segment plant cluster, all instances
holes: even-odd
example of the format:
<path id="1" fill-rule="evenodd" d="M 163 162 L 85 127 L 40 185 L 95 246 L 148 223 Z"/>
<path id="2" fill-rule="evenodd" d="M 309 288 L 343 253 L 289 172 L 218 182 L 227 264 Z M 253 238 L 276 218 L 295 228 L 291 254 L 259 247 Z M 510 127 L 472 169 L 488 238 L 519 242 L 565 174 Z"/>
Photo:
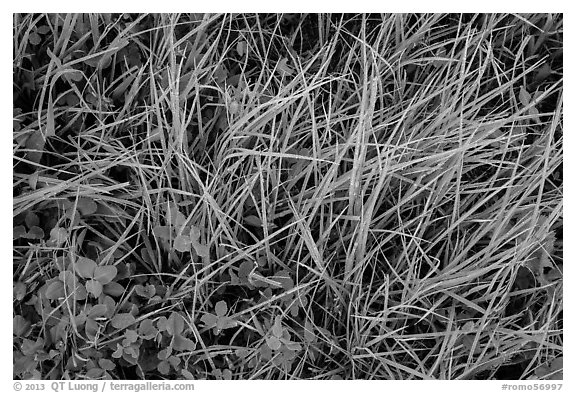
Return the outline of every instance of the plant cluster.
<path id="1" fill-rule="evenodd" d="M 563 330 L 562 285 L 563 17 L 555 14 L 369 14 L 13 14 L 13 376 L 18 379 L 550 379 L 562 378 Z"/>

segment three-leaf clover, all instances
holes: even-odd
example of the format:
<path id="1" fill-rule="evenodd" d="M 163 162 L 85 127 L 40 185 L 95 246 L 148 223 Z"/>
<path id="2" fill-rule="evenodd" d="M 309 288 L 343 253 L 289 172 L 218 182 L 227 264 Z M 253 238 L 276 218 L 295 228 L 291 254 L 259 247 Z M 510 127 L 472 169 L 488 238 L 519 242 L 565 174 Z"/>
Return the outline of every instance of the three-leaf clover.
<path id="1" fill-rule="evenodd" d="M 282 325 L 282 316 L 276 316 L 274 323 L 271 328 L 270 333 L 266 338 L 266 343 L 271 350 L 277 351 L 283 348 L 288 351 L 298 351 L 302 349 L 301 345 L 297 342 L 293 342 L 290 340 L 291 336 L 287 329 Z"/>
<path id="2" fill-rule="evenodd" d="M 93 260 L 83 257 L 79 257 L 74 266 L 77 275 L 87 280 L 85 284 L 86 291 L 95 297 L 99 297 L 102 293 L 104 285 L 109 284 L 116 276 L 118 272 L 117 268 L 115 266 L 111 265 L 98 266 Z"/>
<path id="3" fill-rule="evenodd" d="M 209 313 L 205 313 L 201 318 L 201 320 L 204 324 L 206 328 L 213 328 L 214 334 L 219 334 L 223 330 L 236 327 L 238 322 L 226 315 L 228 311 L 228 307 L 225 301 L 218 301 L 215 306 L 215 314 Z"/>
<path id="4" fill-rule="evenodd" d="M 205 258 L 209 258 L 209 247 L 200 243 L 200 231 L 198 227 L 188 223 L 188 220 L 184 214 L 180 212 L 177 204 L 172 202 L 165 205 L 165 210 L 167 225 L 159 225 L 153 228 L 153 234 L 162 241 L 165 246 L 172 248 L 179 252 L 189 252 L 193 249 L 199 257 Z"/>

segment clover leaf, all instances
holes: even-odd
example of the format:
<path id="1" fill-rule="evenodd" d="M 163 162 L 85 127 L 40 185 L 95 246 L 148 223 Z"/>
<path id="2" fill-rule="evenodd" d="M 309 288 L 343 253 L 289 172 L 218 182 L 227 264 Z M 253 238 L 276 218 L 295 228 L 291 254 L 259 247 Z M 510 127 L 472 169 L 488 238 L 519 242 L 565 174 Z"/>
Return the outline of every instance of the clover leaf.
<path id="1" fill-rule="evenodd" d="M 225 301 L 218 301 L 215 306 L 215 314 L 210 313 L 206 313 L 201 317 L 201 321 L 204 323 L 204 327 L 209 328 L 213 328 L 214 334 L 219 334 L 223 330 L 236 327 L 238 322 L 227 316 L 226 316 L 228 309 L 227 305 Z"/>

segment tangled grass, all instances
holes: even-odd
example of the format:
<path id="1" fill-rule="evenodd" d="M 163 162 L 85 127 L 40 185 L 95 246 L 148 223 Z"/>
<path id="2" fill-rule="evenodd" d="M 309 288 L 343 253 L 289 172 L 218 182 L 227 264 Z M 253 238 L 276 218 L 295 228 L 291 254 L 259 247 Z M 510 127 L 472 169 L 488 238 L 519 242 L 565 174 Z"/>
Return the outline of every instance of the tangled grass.
<path id="1" fill-rule="evenodd" d="M 562 269 L 563 15 L 445 15 L 375 15 L 15 14 L 14 19 L 14 83 L 13 182 L 14 378 L 422 379 L 533 379 L 562 378 Z"/>

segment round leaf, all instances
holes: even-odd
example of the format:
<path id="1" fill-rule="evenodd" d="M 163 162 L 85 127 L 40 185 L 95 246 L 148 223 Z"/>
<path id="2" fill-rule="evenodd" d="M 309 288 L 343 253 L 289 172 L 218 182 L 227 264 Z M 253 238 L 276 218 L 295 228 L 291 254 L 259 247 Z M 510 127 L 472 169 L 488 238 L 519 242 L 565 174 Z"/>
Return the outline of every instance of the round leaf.
<path id="1" fill-rule="evenodd" d="M 191 244 L 191 240 L 189 236 L 182 235 L 178 235 L 174 241 L 174 247 L 177 251 L 182 252 L 189 252 L 190 250 Z"/>
<path id="2" fill-rule="evenodd" d="M 193 242 L 198 242 L 201 234 L 199 228 L 193 225 L 192 225 L 190 229 L 190 237 L 192 241 Z"/>
<path id="3" fill-rule="evenodd" d="M 215 312 L 217 316 L 221 317 L 226 315 L 228 309 L 227 305 L 225 301 L 220 301 L 216 303 L 215 308 Z"/>
<path id="4" fill-rule="evenodd" d="M 176 312 L 172 312 L 168 319 L 166 329 L 169 334 L 174 336 L 180 334 L 184 330 L 185 322 L 181 314 L 180 314 Z"/>
<path id="5" fill-rule="evenodd" d="M 79 257 L 74 265 L 75 270 L 78 275 L 84 278 L 91 278 L 94 276 L 94 272 L 97 266 L 97 264 L 92 260 L 88 258 L 83 257 Z"/>
<path id="6" fill-rule="evenodd" d="M 156 294 L 156 290 L 155 286 L 151 284 L 147 284 L 145 287 L 139 284 L 134 287 L 136 293 L 140 296 L 146 298 L 151 298 Z"/>
<path id="7" fill-rule="evenodd" d="M 124 293 L 125 289 L 122 285 L 118 283 L 113 281 L 103 286 L 103 292 L 108 295 L 115 297 L 119 297 L 120 296 Z"/>
<path id="8" fill-rule="evenodd" d="M 252 215 L 250 215 L 246 217 L 245 216 L 244 221 L 245 223 L 251 226 L 257 227 L 261 227 L 262 226 L 262 222 L 260 218 L 256 216 Z"/>
<path id="9" fill-rule="evenodd" d="M 98 363 L 101 368 L 108 371 L 112 370 L 116 367 L 115 363 L 108 359 L 104 358 L 100 359 L 99 359 Z"/>
<path id="10" fill-rule="evenodd" d="M 13 298 L 19 301 L 23 299 L 26 296 L 27 292 L 27 288 L 25 283 L 20 281 L 14 284 L 13 289 Z"/>
<path id="11" fill-rule="evenodd" d="M 278 338 L 274 336 L 271 336 L 266 338 L 266 342 L 269 348 L 273 350 L 279 350 L 281 346 L 281 342 Z"/>
<path id="12" fill-rule="evenodd" d="M 57 300 L 57 299 L 65 296 L 64 289 L 64 285 L 61 281 L 57 280 L 56 280 L 49 284 L 46 290 L 46 298 L 50 300 Z"/>
<path id="13" fill-rule="evenodd" d="M 153 229 L 153 233 L 155 236 L 165 240 L 170 240 L 171 238 L 171 228 L 167 226 L 157 226 Z"/>
<path id="14" fill-rule="evenodd" d="M 138 328 L 138 334 L 144 339 L 153 339 L 158 334 L 158 330 L 154 327 L 153 322 L 149 319 L 144 319 L 140 324 Z"/>
<path id="15" fill-rule="evenodd" d="M 99 328 L 98 324 L 95 320 L 91 318 L 87 318 L 85 324 L 85 332 L 89 339 L 94 340 L 95 337 L 98 332 Z"/>
<path id="16" fill-rule="evenodd" d="M 213 314 L 209 313 L 207 313 L 203 315 L 200 320 L 204 323 L 204 327 L 209 328 L 215 327 L 218 321 L 218 317 Z"/>
<path id="17" fill-rule="evenodd" d="M 241 264 L 239 268 L 238 275 L 239 279 L 244 283 L 247 283 L 249 275 L 255 267 L 253 262 L 246 260 L 241 263 Z"/>
<path id="18" fill-rule="evenodd" d="M 165 375 L 166 375 L 169 373 L 170 369 L 170 365 L 167 361 L 163 360 L 157 366 L 158 371 L 162 374 Z"/>
<path id="19" fill-rule="evenodd" d="M 19 337 L 24 335 L 30 326 L 30 322 L 20 315 L 16 315 L 13 319 L 13 334 Z"/>
<path id="20" fill-rule="evenodd" d="M 13 227 L 13 239 L 17 239 L 21 238 L 25 236 L 27 232 L 25 227 L 21 225 Z"/>
<path id="21" fill-rule="evenodd" d="M 102 284 L 98 281 L 91 279 L 85 283 L 85 287 L 87 291 L 95 297 L 99 297 L 102 292 L 103 288 Z"/>
<path id="22" fill-rule="evenodd" d="M 50 232 L 50 239 L 51 243 L 55 245 L 57 247 L 61 246 L 66 240 L 68 237 L 68 233 L 67 229 L 59 227 L 54 227 Z"/>
<path id="23" fill-rule="evenodd" d="M 98 281 L 103 285 L 110 283 L 116 276 L 118 271 L 116 267 L 112 265 L 105 266 L 99 266 L 95 268 L 94 273 L 94 279 Z"/>
<path id="24" fill-rule="evenodd" d="M 97 210 L 98 207 L 96 203 L 92 198 L 88 198 L 84 197 L 83 198 L 79 198 L 77 204 L 77 209 L 83 216 L 90 215 L 94 214 Z"/>
<path id="25" fill-rule="evenodd" d="M 193 243 L 194 250 L 195 250 L 199 257 L 200 256 L 202 258 L 208 258 L 209 256 L 209 248 L 205 245 L 204 245 L 197 243 Z"/>
<path id="26" fill-rule="evenodd" d="M 104 304 L 98 304 L 94 306 L 93 306 L 88 313 L 88 317 L 91 318 L 96 318 L 103 317 L 107 312 L 107 306 Z"/>
<path id="27" fill-rule="evenodd" d="M 40 227 L 36 226 L 32 226 L 29 230 L 23 237 L 29 239 L 33 240 L 38 239 L 43 239 L 44 237 L 44 232 Z"/>
<path id="28" fill-rule="evenodd" d="M 194 342 L 193 341 L 178 334 L 173 337 L 172 342 L 172 346 L 174 350 L 179 351 L 192 351 L 194 350 L 196 346 Z"/>
<path id="29" fill-rule="evenodd" d="M 29 211 L 26 215 L 25 218 L 25 222 L 27 227 L 30 228 L 37 226 L 40 224 L 40 220 L 38 216 L 33 212 Z"/>
<path id="30" fill-rule="evenodd" d="M 128 313 L 118 313 L 112 318 L 111 323 L 114 328 L 119 329 L 124 329 L 132 325 L 136 321 L 135 317 L 132 314 Z"/>

